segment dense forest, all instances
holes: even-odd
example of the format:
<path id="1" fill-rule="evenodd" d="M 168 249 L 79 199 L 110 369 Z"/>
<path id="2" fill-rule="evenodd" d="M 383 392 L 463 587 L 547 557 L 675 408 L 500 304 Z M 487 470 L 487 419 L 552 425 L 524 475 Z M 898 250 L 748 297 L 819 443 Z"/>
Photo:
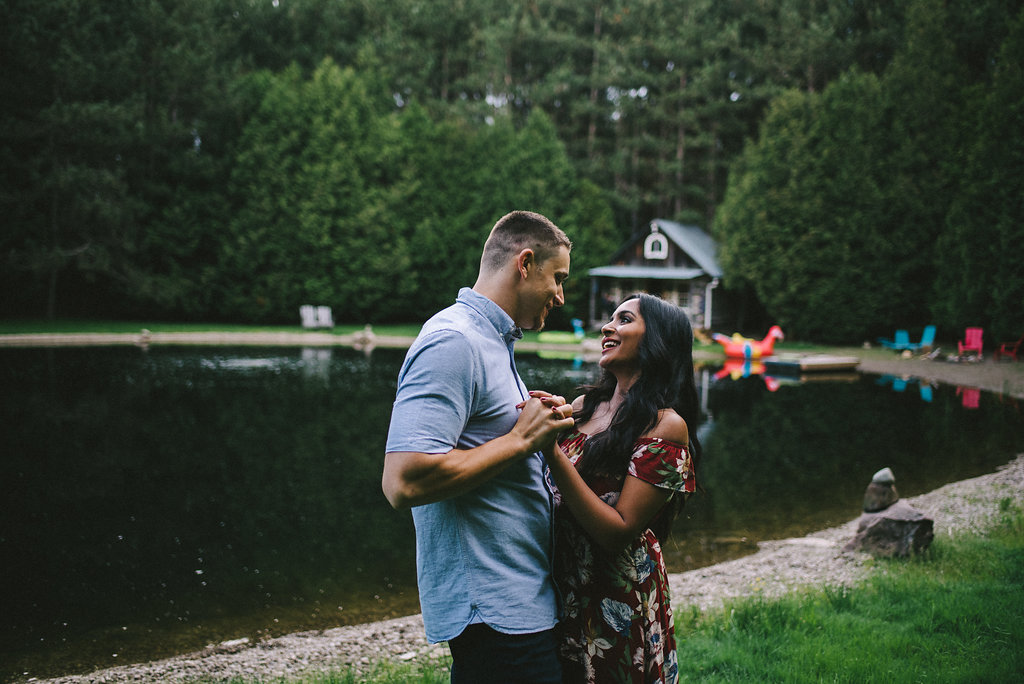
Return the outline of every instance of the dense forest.
<path id="1" fill-rule="evenodd" d="M 583 312 L 589 285 L 585 274 L 656 217 L 700 225 L 719 239 L 726 289 L 784 327 L 791 339 L 849 343 L 933 322 L 951 338 L 970 324 L 1013 338 L 1024 329 L 1024 3 L 1012 0 L 603 0 L 388 0 L 0 0 L 3 99 L 0 103 L 0 315 L 296 322 L 300 303 L 331 304 L 337 321 L 355 322 L 417 321 L 451 301 L 458 287 L 472 283 L 483 238 L 496 218 L 514 207 L 541 211 L 565 229 L 576 245 L 563 320 Z"/>

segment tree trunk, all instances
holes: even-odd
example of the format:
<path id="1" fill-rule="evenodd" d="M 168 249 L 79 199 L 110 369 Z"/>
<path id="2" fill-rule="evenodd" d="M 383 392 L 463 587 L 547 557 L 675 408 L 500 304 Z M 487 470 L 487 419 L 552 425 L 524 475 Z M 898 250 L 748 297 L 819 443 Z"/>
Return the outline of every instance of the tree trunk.
<path id="1" fill-rule="evenodd" d="M 684 116 L 685 107 L 683 96 L 686 85 L 686 79 L 685 72 L 682 72 L 679 80 L 680 104 L 677 121 L 676 142 L 676 165 L 675 182 L 676 188 L 674 205 L 675 213 L 678 216 L 686 205 L 684 183 L 685 178 L 684 169 L 686 142 L 686 136 Z"/>
<path id="2" fill-rule="evenodd" d="M 592 52 L 592 63 L 590 75 L 590 91 L 589 95 L 590 109 L 587 137 L 587 154 L 588 160 L 593 161 L 597 126 L 597 103 L 599 96 L 599 90 L 597 86 L 597 79 L 599 64 L 599 43 L 602 27 L 602 8 L 599 4 L 595 11 L 593 30 L 593 36 L 594 40 Z"/>

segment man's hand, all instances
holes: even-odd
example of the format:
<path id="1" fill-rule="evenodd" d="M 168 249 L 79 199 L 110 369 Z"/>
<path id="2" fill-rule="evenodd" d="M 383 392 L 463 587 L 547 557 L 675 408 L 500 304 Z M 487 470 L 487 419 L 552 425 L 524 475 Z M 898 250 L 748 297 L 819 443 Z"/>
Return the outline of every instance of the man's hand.
<path id="1" fill-rule="evenodd" d="M 571 405 L 567 405 L 563 398 L 544 393 L 531 393 L 531 398 L 519 405 L 522 413 L 509 433 L 471 449 L 455 449 L 444 454 L 429 454 L 406 452 L 394 452 L 386 454 L 382 485 L 383 491 L 394 508 L 404 508 L 439 501 L 468 491 L 492 478 L 514 461 L 550 448 L 559 432 L 573 426 Z"/>
<path id="2" fill-rule="evenodd" d="M 563 397 L 540 391 L 530 391 L 531 398 L 515 406 L 522 412 L 512 432 L 518 432 L 531 446 L 527 448 L 530 453 L 542 450 L 541 445 L 546 446 L 555 435 L 562 430 L 572 427 L 572 406 L 566 403 Z"/>
<path id="3" fill-rule="evenodd" d="M 530 452 L 547 452 L 552 448 L 559 433 L 573 426 L 572 414 L 573 410 L 572 405 L 567 403 L 563 397 L 542 391 L 535 390 L 529 392 L 531 399 L 516 405 L 522 412 L 513 431 L 522 427 L 524 437 L 532 446 L 528 448 Z"/>

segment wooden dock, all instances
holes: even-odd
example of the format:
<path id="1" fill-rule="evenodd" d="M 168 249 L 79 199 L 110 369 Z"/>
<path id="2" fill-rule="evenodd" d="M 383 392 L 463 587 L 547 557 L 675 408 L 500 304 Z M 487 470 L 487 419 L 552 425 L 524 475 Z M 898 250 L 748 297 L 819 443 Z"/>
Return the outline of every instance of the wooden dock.
<path id="1" fill-rule="evenodd" d="M 856 370 L 860 362 L 859 358 L 852 356 L 840 356 L 820 354 L 792 356 L 773 356 L 762 359 L 766 373 L 784 373 L 795 374 L 825 372 L 847 372 Z"/>

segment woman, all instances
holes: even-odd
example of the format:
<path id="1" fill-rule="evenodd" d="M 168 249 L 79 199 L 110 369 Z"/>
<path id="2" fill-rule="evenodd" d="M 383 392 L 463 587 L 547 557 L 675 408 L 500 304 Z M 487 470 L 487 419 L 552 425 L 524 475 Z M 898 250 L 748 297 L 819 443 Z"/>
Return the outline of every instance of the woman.
<path id="1" fill-rule="evenodd" d="M 692 330 L 684 311 L 654 296 L 643 294 L 627 298 L 615 311 L 610 322 L 602 328 L 601 380 L 573 402 L 575 427 L 547 454 L 551 475 L 556 487 L 556 517 L 555 578 L 565 601 L 565 617 L 560 626 L 564 682 L 676 682 L 678 672 L 667 576 L 659 541 L 664 538 L 686 494 L 695 491 L 694 465 L 700 448 L 690 429 L 698 423 L 698 407 L 692 359 Z"/>

